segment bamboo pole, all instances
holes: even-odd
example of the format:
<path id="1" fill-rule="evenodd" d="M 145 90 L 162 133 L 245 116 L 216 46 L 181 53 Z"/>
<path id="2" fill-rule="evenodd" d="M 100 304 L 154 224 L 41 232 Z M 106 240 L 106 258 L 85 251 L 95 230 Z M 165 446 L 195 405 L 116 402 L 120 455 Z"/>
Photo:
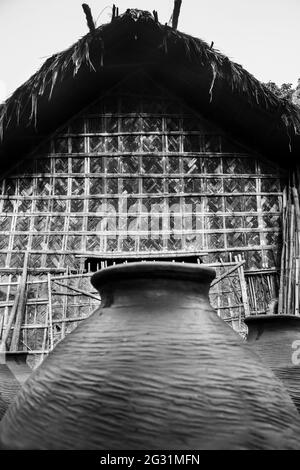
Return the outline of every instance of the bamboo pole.
<path id="1" fill-rule="evenodd" d="M 211 287 L 212 287 L 218 283 L 223 279 L 225 278 L 230 274 L 238 269 L 244 264 L 245 264 L 245 260 L 239 262 L 225 273 L 223 274 L 213 281 L 212 280 Z"/>
<path id="2" fill-rule="evenodd" d="M 292 192 L 295 208 L 296 228 L 295 251 L 295 265 L 296 263 L 295 270 L 296 270 L 295 275 L 295 315 L 299 316 L 299 278 L 300 262 L 299 258 L 300 252 L 300 210 L 299 195 L 298 191 L 296 187 L 296 182 L 295 180 L 292 188 Z M 295 179 L 296 181 L 296 174 Z"/>
<path id="3" fill-rule="evenodd" d="M 253 303 L 255 312 L 257 313 L 258 311 L 258 309 L 256 295 L 254 283 L 254 279 L 252 277 L 251 279 L 251 283 L 252 299 Z"/>
<path id="4" fill-rule="evenodd" d="M 19 304 L 20 292 L 20 285 L 18 289 L 17 289 L 14 301 L 12 307 L 7 324 L 5 326 L 5 332 L 3 335 L 2 341 L 5 342 L 7 341 L 9 334 L 16 316 L 18 304 Z"/>
<path id="5" fill-rule="evenodd" d="M 296 225 L 298 234 L 300 234 L 300 209 L 299 196 L 297 188 L 294 185 L 292 188 L 292 193 L 294 202 L 296 217 Z"/>
<path id="6" fill-rule="evenodd" d="M 287 219 L 287 188 L 285 187 L 283 191 L 283 197 L 282 220 L 282 249 L 281 253 L 280 274 L 279 288 L 278 309 L 278 313 L 283 315 L 284 311 L 284 296 L 285 274 L 285 261 L 286 241 Z"/>
<path id="7" fill-rule="evenodd" d="M 4 321 L 4 314 L 2 314 L 0 318 L 0 341 L 1 341 L 3 329 Z"/>
<path id="8" fill-rule="evenodd" d="M 20 292 L 18 301 L 14 328 L 10 346 L 10 351 L 17 351 L 18 349 L 20 337 L 22 323 L 26 306 L 26 288 L 27 272 L 28 260 L 29 252 L 27 251 L 24 258 L 24 262 L 22 275 L 20 283 Z"/>
<path id="9" fill-rule="evenodd" d="M 6 345 L 10 331 L 16 315 L 20 294 L 20 288 L 16 291 L 16 295 L 14 301 L 9 317 L 7 324 L 5 326 L 5 331 L 4 331 L 0 345 L 0 351 L 6 351 L 7 345 Z"/>
<path id="10" fill-rule="evenodd" d="M 287 301 L 286 314 L 293 314 L 293 298 L 294 278 L 293 274 L 294 270 L 294 227 L 295 219 L 294 215 L 295 213 L 293 204 L 291 204 L 290 209 L 290 214 L 289 237 L 289 245 L 288 266 L 288 270 L 287 274 L 288 278 Z"/>
<path id="11" fill-rule="evenodd" d="M 246 317 L 250 316 L 250 312 L 249 301 L 247 291 L 247 287 L 245 278 L 244 273 L 242 259 L 241 254 L 234 258 L 241 263 L 239 263 L 238 273 L 241 289 L 241 293 L 242 301 L 244 308 L 245 317 Z"/>
<path id="12" fill-rule="evenodd" d="M 283 313 L 286 314 L 287 312 L 287 304 L 289 285 L 289 265 L 290 243 L 290 228 L 291 210 L 290 201 L 288 201 L 287 210 L 286 228 L 285 239 L 285 251 L 284 266 L 283 277 L 284 281 L 283 288 Z"/>
<path id="13" fill-rule="evenodd" d="M 299 316 L 299 277 L 300 259 L 298 258 L 296 258 L 296 264 L 295 283 L 295 315 L 298 316 Z"/>
<path id="14" fill-rule="evenodd" d="M 68 295 L 64 295 L 63 300 L 63 307 L 62 318 L 67 318 L 68 308 Z M 66 323 L 64 320 L 61 325 L 61 339 L 63 339 L 65 337 Z M 73 295 L 82 295 L 80 294 L 74 293 Z"/>
<path id="15" fill-rule="evenodd" d="M 48 283 L 48 296 L 49 300 L 48 305 L 48 316 L 49 332 L 50 346 L 50 350 L 52 351 L 54 347 L 53 331 L 52 312 L 52 302 L 51 283 L 51 275 L 49 272 L 47 277 Z"/>
<path id="16" fill-rule="evenodd" d="M 217 297 L 217 313 L 220 318 L 222 318 L 221 315 L 221 308 L 222 310 L 221 303 L 221 299 L 219 295 Z"/>
<path id="17" fill-rule="evenodd" d="M 228 306 L 231 322 L 231 326 L 233 329 L 234 325 L 234 320 L 233 322 L 234 313 L 232 309 L 232 305 L 230 295 L 227 295 Z"/>
<path id="18" fill-rule="evenodd" d="M 47 335 L 48 326 L 49 320 L 49 300 L 48 298 L 47 307 L 47 313 L 45 319 L 45 324 L 41 327 L 44 329 L 43 336 L 42 350 L 44 351 L 46 347 Z M 42 354 L 40 359 L 40 363 L 42 363 L 44 359 L 44 354 Z"/>
<path id="19" fill-rule="evenodd" d="M 57 282 L 59 281 L 53 281 L 58 285 L 74 291 L 88 297 L 90 297 L 99 301 L 101 301 L 101 299 L 95 295 L 89 293 L 80 289 L 67 285 L 63 283 Z M 226 274 L 227 276 L 227 273 Z"/>
<path id="20" fill-rule="evenodd" d="M 221 258 L 219 260 L 222 266 L 225 270 L 225 273 L 228 277 L 229 282 L 233 292 L 236 300 L 238 304 L 240 302 L 240 298 L 239 298 L 234 285 L 231 278 L 230 273 L 229 275 L 227 271 L 226 273 L 225 265 L 224 267 L 223 262 Z M 237 260 L 237 264 L 239 263 Z M 238 271 L 238 268 L 237 269 Z"/>

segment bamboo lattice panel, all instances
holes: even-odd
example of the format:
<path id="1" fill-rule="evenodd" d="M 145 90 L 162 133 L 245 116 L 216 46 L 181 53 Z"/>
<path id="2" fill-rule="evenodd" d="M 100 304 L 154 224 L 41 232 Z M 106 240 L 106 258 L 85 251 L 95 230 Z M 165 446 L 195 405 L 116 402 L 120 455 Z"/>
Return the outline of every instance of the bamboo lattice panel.
<path id="1" fill-rule="evenodd" d="M 0 185 L 0 268 L 13 272 L 22 268 L 25 250 L 30 250 L 29 270 L 39 272 L 83 269 L 83 259 L 74 255 L 87 256 L 101 253 L 116 254 L 174 252 L 179 251 L 208 253 L 203 262 L 232 261 L 234 256 L 242 254 L 246 261 L 246 269 L 270 268 L 278 265 L 281 200 L 280 172 L 230 142 L 222 132 L 193 113 L 165 91 L 145 81 L 138 84 L 125 83 L 89 107 L 54 134 L 47 145 L 36 152 L 36 156 L 21 162 Z"/>
<path id="2" fill-rule="evenodd" d="M 91 272 L 83 275 L 50 275 L 46 276 L 38 275 L 31 276 L 27 283 L 27 297 L 21 331 L 18 350 L 28 352 L 29 356 L 28 362 L 33 368 L 40 364 L 47 354 L 85 318 L 89 316 L 100 304 L 100 298 L 98 292 L 93 289 L 90 283 Z M 245 290 L 245 281 L 240 275 L 240 270 L 235 270 L 212 287 L 210 293 L 210 301 L 217 314 L 237 332 L 244 336 L 246 329 L 243 320 L 246 314 L 242 291 Z M 6 328 L 14 297 L 19 281 L 16 277 L 7 276 L 7 279 L 0 282 L 0 291 L 2 295 L 0 303 L 0 341 Z M 229 266 L 213 265 L 216 270 L 217 278 L 223 275 L 236 263 L 230 263 Z M 10 344 L 13 328 L 8 338 L 8 345 Z"/>
<path id="3" fill-rule="evenodd" d="M 89 275 L 57 276 L 46 277 L 41 275 L 31 276 L 27 283 L 27 297 L 18 349 L 29 353 L 29 363 L 34 367 L 55 347 L 57 343 L 73 330 L 82 319 L 90 315 L 95 308 L 99 306 L 98 293 L 94 292 L 90 284 L 90 273 Z M 0 283 L 0 291 L 2 295 L 0 303 L 0 340 L 5 330 L 19 281 L 16 277 L 8 276 L 6 281 L 2 279 Z M 95 298 L 90 297 L 79 292 L 78 289 L 86 293 L 91 293 Z M 9 346 L 12 336 L 12 329 L 7 342 Z"/>

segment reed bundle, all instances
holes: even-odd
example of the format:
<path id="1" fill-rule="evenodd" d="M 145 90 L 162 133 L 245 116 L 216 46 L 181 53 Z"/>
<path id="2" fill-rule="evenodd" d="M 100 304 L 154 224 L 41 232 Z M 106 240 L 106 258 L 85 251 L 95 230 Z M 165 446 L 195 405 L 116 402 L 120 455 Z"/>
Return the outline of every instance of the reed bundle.
<path id="1" fill-rule="evenodd" d="M 281 261 L 280 282 L 278 308 L 278 314 L 290 314 L 299 315 L 299 289 L 300 267 L 300 218 L 299 189 L 300 174 L 298 170 L 292 174 L 287 185 L 284 190 L 283 195 L 282 222 L 282 248 Z"/>

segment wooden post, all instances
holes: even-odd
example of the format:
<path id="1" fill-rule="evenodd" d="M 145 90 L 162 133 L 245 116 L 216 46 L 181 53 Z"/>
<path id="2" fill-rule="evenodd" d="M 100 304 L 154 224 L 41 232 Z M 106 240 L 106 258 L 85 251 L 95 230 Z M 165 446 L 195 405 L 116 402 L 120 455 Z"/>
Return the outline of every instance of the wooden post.
<path id="1" fill-rule="evenodd" d="M 27 251 L 24 258 L 24 263 L 22 275 L 20 283 L 20 290 L 17 308 L 16 317 L 12 338 L 10 346 L 10 351 L 17 351 L 19 343 L 21 331 L 21 327 L 23 319 L 26 306 L 26 288 L 27 272 L 28 260 L 29 252 Z"/>
<path id="2" fill-rule="evenodd" d="M 174 6 L 172 18 L 172 28 L 176 30 L 177 29 L 180 12 L 182 1 L 183 0 L 174 0 Z"/>
<path id="3" fill-rule="evenodd" d="M 88 5 L 84 3 L 83 5 L 82 3 L 82 7 L 86 17 L 87 23 L 88 26 L 91 33 L 94 33 L 96 28 L 95 29 L 95 25 L 89 5 Z"/>
<path id="4" fill-rule="evenodd" d="M 116 8 L 115 4 L 113 4 L 112 11 L 112 16 L 111 21 L 115 21 L 114 20 L 116 16 Z"/>

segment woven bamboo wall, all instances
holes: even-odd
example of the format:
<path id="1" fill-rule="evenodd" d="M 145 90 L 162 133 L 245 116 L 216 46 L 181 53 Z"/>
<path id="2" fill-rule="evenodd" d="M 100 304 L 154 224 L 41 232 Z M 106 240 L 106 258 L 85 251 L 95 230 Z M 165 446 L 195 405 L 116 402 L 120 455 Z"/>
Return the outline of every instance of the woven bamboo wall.
<path id="1" fill-rule="evenodd" d="M 123 257 L 152 255 L 157 258 L 161 254 L 196 253 L 204 263 L 233 262 L 237 256 L 245 259 L 249 290 L 256 277 L 255 273 L 268 270 L 267 292 L 270 298 L 276 294 L 275 278 L 279 262 L 281 211 L 282 203 L 281 174 L 279 169 L 259 159 L 232 142 L 217 128 L 194 113 L 166 91 L 143 79 L 137 82 L 128 81 L 90 106 L 53 135 L 47 143 L 28 159 L 22 160 L 0 184 L 0 316 L 7 318 L 10 307 L 6 304 L 14 299 L 18 274 L 22 272 L 25 254 L 29 251 L 28 270 L 32 280 L 39 275 L 42 280 L 47 273 L 57 274 L 83 272 L 86 257 Z M 152 208 L 160 208 L 154 217 L 150 217 Z M 226 304 L 220 292 L 220 308 Z M 252 305 L 253 312 L 261 309 Z M 269 301 L 263 293 L 265 305 Z M 46 312 L 40 307 L 42 317 Z"/>
<path id="2" fill-rule="evenodd" d="M 1 219 L 0 246 L 0 267 L 13 271 L 21 268 L 25 251 L 30 250 L 29 269 L 40 270 L 80 269 L 80 262 L 74 254 L 122 253 L 194 251 L 210 253 L 205 261 L 215 262 L 220 255 L 224 261 L 232 261 L 233 254 L 244 254 L 247 269 L 271 268 L 277 265 L 278 235 L 280 230 L 281 192 L 279 171 L 254 158 L 229 142 L 227 138 L 160 90 L 141 89 L 139 95 L 118 90 L 92 106 L 53 137 L 47 149 L 42 150 L 28 162 L 22 162 L 1 185 L 0 208 Z M 159 222 L 152 227 L 148 216 L 154 205 L 160 208 Z M 109 213 L 116 217 L 116 224 L 111 231 Z"/>

